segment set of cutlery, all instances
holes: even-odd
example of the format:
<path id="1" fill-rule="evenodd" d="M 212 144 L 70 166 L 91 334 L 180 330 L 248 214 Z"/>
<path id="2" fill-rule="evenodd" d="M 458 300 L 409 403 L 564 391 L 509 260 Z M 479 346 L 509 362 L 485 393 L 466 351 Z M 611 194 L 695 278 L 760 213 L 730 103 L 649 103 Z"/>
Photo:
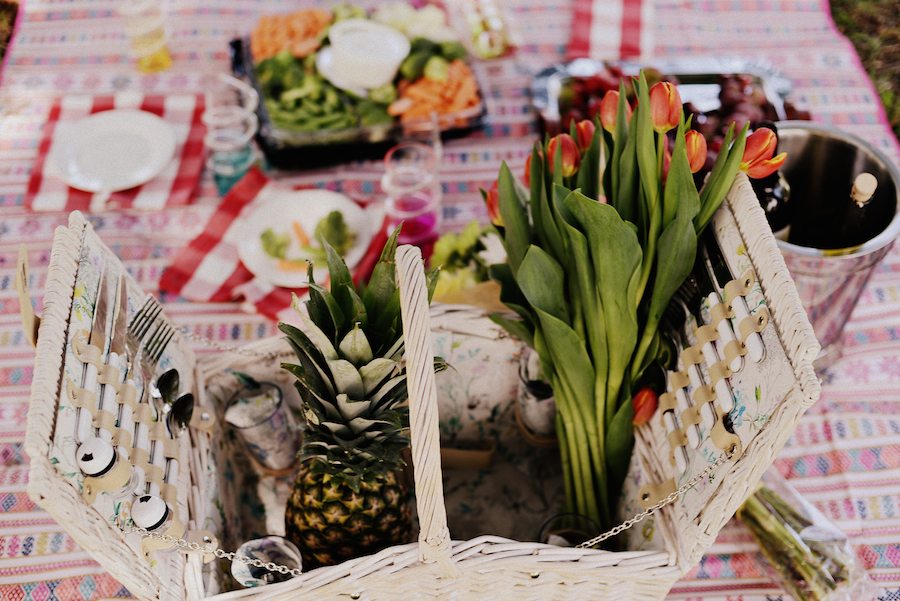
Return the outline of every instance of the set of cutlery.
<path id="1" fill-rule="evenodd" d="M 95 495 L 98 488 L 131 502 L 131 518 L 136 526 L 150 530 L 161 527 L 170 517 L 176 497 L 179 468 L 178 437 L 186 430 L 193 411 L 194 398 L 192 393 L 180 394 L 180 378 L 177 370 L 171 369 L 156 378 L 156 371 L 167 348 L 175 335 L 175 330 L 162 315 L 162 308 L 156 299 L 150 295 L 128 322 L 127 280 L 122 274 L 115 278 L 103 271 L 100 275 L 90 330 L 85 340 L 76 340 L 75 350 L 84 365 L 76 412 L 77 464 L 85 477 L 85 495 Z"/>

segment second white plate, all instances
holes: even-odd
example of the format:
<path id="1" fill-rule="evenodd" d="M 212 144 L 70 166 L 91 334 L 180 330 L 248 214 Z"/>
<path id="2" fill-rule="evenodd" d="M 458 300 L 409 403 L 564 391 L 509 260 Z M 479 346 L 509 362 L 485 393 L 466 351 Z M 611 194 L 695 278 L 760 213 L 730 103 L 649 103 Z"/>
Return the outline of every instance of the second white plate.
<path id="1" fill-rule="evenodd" d="M 90 192 L 111 192 L 127 189 L 146 183 L 161 173 L 173 158 L 176 146 L 176 137 L 173 128 L 161 118 L 149 112 L 129 109 L 117 109 L 97 113 L 71 124 L 58 125 L 48 158 L 54 174 L 71 187 Z"/>

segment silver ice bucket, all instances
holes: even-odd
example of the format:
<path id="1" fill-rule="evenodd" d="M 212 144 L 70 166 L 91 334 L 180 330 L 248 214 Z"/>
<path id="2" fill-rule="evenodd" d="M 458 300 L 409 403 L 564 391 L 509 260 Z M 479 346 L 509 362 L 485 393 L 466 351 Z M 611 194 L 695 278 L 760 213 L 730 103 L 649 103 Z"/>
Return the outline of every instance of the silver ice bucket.
<path id="1" fill-rule="evenodd" d="M 840 222 L 841 211 L 853 218 L 850 212 L 857 209 L 849 197 L 853 181 L 859 173 L 868 172 L 876 177 L 878 186 L 858 225 L 856 239 L 846 246 L 827 240 L 815 247 L 779 241 L 780 248 L 822 348 L 816 367 L 821 370 L 835 361 L 841 354 L 843 329 L 875 267 L 891 249 L 900 229 L 900 170 L 884 154 L 862 139 L 833 127 L 810 122 L 784 121 L 777 124 L 779 135 L 779 151 L 788 151 L 788 156 L 782 171 L 790 186 L 794 214 L 793 229 L 798 221 L 815 222 L 817 216 L 825 228 L 835 224 L 823 224 L 821 218 L 827 214 L 832 222 Z"/>

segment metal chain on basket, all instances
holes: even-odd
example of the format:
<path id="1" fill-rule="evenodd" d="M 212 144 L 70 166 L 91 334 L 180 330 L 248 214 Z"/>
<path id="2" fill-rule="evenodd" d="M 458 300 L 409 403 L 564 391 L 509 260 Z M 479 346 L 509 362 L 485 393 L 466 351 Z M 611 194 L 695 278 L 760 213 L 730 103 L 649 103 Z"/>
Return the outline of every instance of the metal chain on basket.
<path id="1" fill-rule="evenodd" d="M 733 453 L 723 453 L 717 460 L 695 475 L 675 490 L 655 504 L 615 527 L 606 532 L 579 544 L 575 548 L 583 549 L 593 547 L 603 541 L 629 529 L 660 509 L 672 503 L 695 485 L 701 480 L 710 476 L 714 470 L 718 468 L 732 457 Z"/>
<path id="2" fill-rule="evenodd" d="M 211 554 L 218 558 L 236 561 L 264 569 L 273 572 L 278 572 L 282 574 L 289 574 L 294 577 L 299 576 L 303 573 L 300 568 L 292 568 L 272 562 L 264 562 L 260 559 L 241 556 L 237 556 L 235 552 L 228 552 L 211 544 L 204 545 L 194 541 L 189 541 L 185 539 L 149 531 L 145 528 L 134 526 L 122 528 L 125 534 L 135 533 L 170 544 L 185 552 L 201 552 L 205 554 Z"/>
<path id="3" fill-rule="evenodd" d="M 228 552 L 211 544 L 206 545 L 165 534 L 161 534 L 136 526 L 120 527 L 126 534 L 135 533 L 171 544 L 185 552 L 199 552 L 211 554 L 218 558 L 233 561 L 237 561 L 274 572 L 289 574 L 294 577 L 299 576 L 304 572 L 298 568 L 289 568 L 283 565 L 242 556 L 237 556 L 235 552 Z M 732 457 L 732 453 L 723 453 L 716 461 L 684 483 L 677 489 L 650 507 L 608 531 L 589 540 L 579 544 L 574 548 L 583 549 L 590 548 L 632 527 L 660 509 L 672 503 L 703 479 L 709 477 L 713 471 L 722 465 Z"/>
<path id="4" fill-rule="evenodd" d="M 196 342 L 213 349 L 223 352 L 229 352 L 251 357 L 267 359 L 274 359 L 280 356 L 289 356 L 292 354 L 287 351 L 278 351 L 260 352 L 240 346 L 224 344 L 191 331 L 190 327 L 182 326 L 177 329 L 180 335 L 189 340 Z"/>

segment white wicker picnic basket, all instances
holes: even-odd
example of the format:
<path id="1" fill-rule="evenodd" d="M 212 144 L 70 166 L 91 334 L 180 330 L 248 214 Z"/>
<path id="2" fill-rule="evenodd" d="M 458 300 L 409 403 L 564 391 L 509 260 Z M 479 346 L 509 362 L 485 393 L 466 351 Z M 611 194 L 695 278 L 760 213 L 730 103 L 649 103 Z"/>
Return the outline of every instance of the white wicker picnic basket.
<path id="1" fill-rule="evenodd" d="M 28 491 L 100 563 L 141 599 L 257 599 L 294 601 L 308 599 L 535 599 L 659 599 L 695 564 L 782 448 L 802 413 L 818 398 L 819 384 L 811 365 L 819 347 L 749 181 L 740 175 L 711 226 L 730 270 L 740 276 L 720 288 L 726 303 L 710 311 L 712 326 L 698 328 L 693 345 L 682 353 L 682 370 L 670 373 L 670 393 L 663 395 L 657 416 L 636 432 L 636 445 L 622 504 L 623 519 L 649 508 L 653 511 L 639 527 L 627 531 L 628 552 L 571 548 L 485 536 L 463 541 L 452 540 L 445 510 L 429 318 L 420 253 L 412 247 L 401 247 L 397 254 L 409 377 L 412 448 L 419 533 L 418 541 L 259 588 L 224 592 L 221 563 L 210 550 L 221 541 L 229 513 L 238 511 L 240 483 L 223 481 L 222 471 L 239 472 L 241 464 L 234 456 L 223 456 L 216 406 L 209 399 L 227 386 L 221 374 L 228 367 L 271 371 L 288 348 L 280 339 L 262 341 L 245 352 L 224 352 L 198 360 L 178 337 L 161 362 L 192 373 L 199 404 L 189 435 L 163 444 L 166 458 L 184 465 L 173 482 L 159 481 L 161 494 L 172 507 L 174 520 L 154 537 L 144 537 L 128 528 L 128 499 L 115 496 L 115 486 L 98 477 L 88 482 L 73 464 L 73 419 L 79 394 L 71 382 L 83 367 L 72 347 L 90 320 L 91 295 L 99 271 L 123 267 L 78 213 L 56 232 L 44 299 L 26 441 L 31 467 Z M 729 346 L 739 370 L 705 363 L 701 347 L 731 325 L 739 342 Z M 728 413 L 716 408 L 712 384 L 724 378 L 733 389 L 735 406 Z M 694 449 L 686 430 L 703 425 L 702 404 L 717 412 L 716 427 L 701 430 L 702 442 Z M 711 386 L 694 387 L 684 403 L 690 364 L 703 369 Z M 144 294 L 129 280 L 129 313 L 141 305 Z M 746 354 L 752 336 L 763 344 L 763 356 Z M 135 462 L 159 477 L 141 453 L 135 452 Z M 163 441 L 163 432 L 151 429 L 151 437 Z"/>

